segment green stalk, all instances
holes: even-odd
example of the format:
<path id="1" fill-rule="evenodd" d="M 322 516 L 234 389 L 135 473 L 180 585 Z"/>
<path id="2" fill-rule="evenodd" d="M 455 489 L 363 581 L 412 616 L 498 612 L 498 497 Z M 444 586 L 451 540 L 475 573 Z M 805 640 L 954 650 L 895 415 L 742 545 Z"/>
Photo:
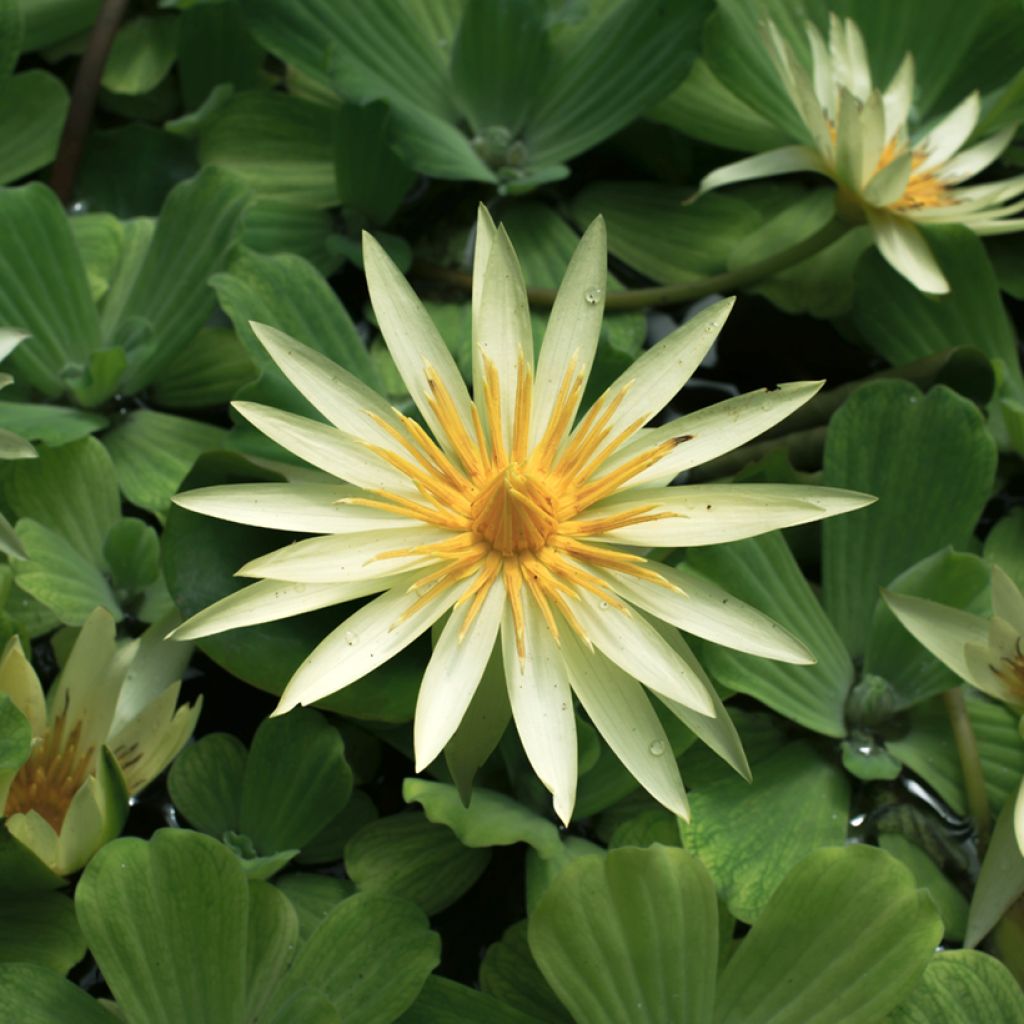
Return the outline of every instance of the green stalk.
<path id="1" fill-rule="evenodd" d="M 979 853 L 983 854 L 989 839 L 991 828 L 991 813 L 974 730 L 967 711 L 962 688 L 956 686 L 942 694 L 957 749 L 963 777 L 968 810 L 974 821 L 978 837 Z"/>
<path id="2" fill-rule="evenodd" d="M 838 239 L 848 230 L 850 225 L 836 218 L 804 240 L 765 259 L 734 270 L 689 281 L 666 285 L 612 292 L 607 295 L 605 305 L 606 310 L 629 310 L 655 306 L 670 306 L 692 301 L 713 294 L 730 294 L 786 269 L 814 255 Z M 416 263 L 412 271 L 420 277 L 468 290 L 473 286 L 470 274 L 428 264 Z M 555 289 L 528 288 L 526 293 L 532 306 L 551 307 L 557 293 Z"/>

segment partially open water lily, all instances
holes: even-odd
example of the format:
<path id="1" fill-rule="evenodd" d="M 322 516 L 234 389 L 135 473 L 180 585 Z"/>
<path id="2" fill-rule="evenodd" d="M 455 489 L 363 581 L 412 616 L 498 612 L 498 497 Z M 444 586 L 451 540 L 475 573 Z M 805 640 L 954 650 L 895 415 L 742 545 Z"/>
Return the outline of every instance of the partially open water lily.
<path id="1" fill-rule="evenodd" d="M 101 846 L 120 832 L 128 809 L 128 798 L 140 791 L 165 768 L 192 734 L 201 704 L 177 706 L 180 676 L 191 649 L 169 644 L 159 638 L 166 625 L 151 630 L 139 640 L 117 643 L 113 618 L 104 608 L 92 612 L 74 641 L 63 670 L 47 696 L 18 639 L 13 636 L 0 656 L 0 694 L 7 695 L 28 721 L 33 737 L 30 756 L 16 771 L 0 777 L 0 804 L 7 830 L 59 876 L 80 870 Z"/>
<path id="2" fill-rule="evenodd" d="M 1019 712 L 1024 712 L 1024 595 L 1004 571 L 995 565 L 992 570 L 992 617 L 988 619 L 922 598 L 886 592 L 884 597 L 892 611 L 911 634 L 931 653 L 968 684 Z M 1022 779 L 1014 810 L 1014 826 L 1018 844 L 1024 854 L 1024 779 Z M 1024 718 L 1020 723 L 1024 735 Z"/>
<path id="3" fill-rule="evenodd" d="M 645 686 L 713 746 L 732 728 L 712 686 L 674 627 L 750 653 L 797 663 L 813 661 L 802 644 L 769 619 L 695 575 L 644 557 L 649 549 L 726 542 L 856 509 L 874 499 L 861 494 L 811 486 L 752 484 L 669 485 L 680 472 L 745 443 L 815 395 L 821 382 L 790 384 L 737 397 L 655 428 L 645 426 L 671 401 L 711 347 L 733 303 L 728 299 L 704 310 L 644 354 L 577 420 L 602 321 L 607 256 L 603 221 L 595 222 L 582 239 L 563 280 L 536 360 L 524 282 L 508 237 L 481 209 L 477 232 L 473 297 L 473 397 L 428 314 L 376 240 L 365 236 L 364 258 L 371 300 L 391 355 L 426 425 L 400 413 L 345 370 L 271 327 L 252 325 L 281 370 L 331 425 L 243 401 L 235 407 L 268 437 L 343 483 L 284 483 L 212 487 L 177 496 L 183 507 L 240 523 L 318 534 L 243 565 L 238 574 L 259 580 L 192 617 L 174 635 L 188 639 L 380 593 L 338 626 L 299 667 L 283 693 L 277 713 L 324 698 L 379 667 L 449 612 L 420 686 L 414 729 L 417 770 L 422 770 L 450 743 L 477 692 L 493 651 L 500 651 L 510 708 L 528 759 L 568 822 L 576 799 L 577 761 L 573 695 L 621 760 L 652 795 L 679 815 L 687 814 L 685 794 L 664 729 L 643 691 Z"/>
<path id="4" fill-rule="evenodd" d="M 1009 127 L 964 149 L 977 125 L 981 109 L 979 94 L 972 93 L 924 134 L 912 139 L 907 124 L 914 93 L 914 61 L 909 52 L 884 91 L 874 87 L 863 37 L 854 21 L 832 14 L 827 45 L 814 23 L 805 25 L 814 65 L 810 73 L 800 62 L 773 23 L 766 25 L 770 54 L 781 81 L 806 130 L 809 144 L 790 145 L 752 156 L 714 170 L 701 181 L 700 192 L 761 177 L 806 171 L 824 174 L 837 183 L 839 210 L 848 217 L 866 219 L 880 253 L 892 267 L 925 293 L 948 293 L 948 284 L 917 225 L 957 223 L 983 236 L 1024 230 L 1024 218 L 1014 216 L 1024 210 L 1024 175 L 971 187 L 962 184 L 992 164 L 1009 145 L 1017 126 Z"/>

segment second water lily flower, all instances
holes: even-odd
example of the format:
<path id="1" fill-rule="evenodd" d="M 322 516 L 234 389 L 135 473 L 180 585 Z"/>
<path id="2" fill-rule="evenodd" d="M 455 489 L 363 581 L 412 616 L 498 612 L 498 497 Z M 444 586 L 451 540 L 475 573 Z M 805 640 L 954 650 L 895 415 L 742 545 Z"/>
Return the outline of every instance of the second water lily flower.
<path id="1" fill-rule="evenodd" d="M 193 732 L 201 704 L 177 706 L 181 674 L 191 650 L 161 641 L 166 624 L 153 627 L 137 640 L 118 643 L 113 617 L 100 607 L 90 615 L 76 637 L 60 676 L 46 696 L 17 636 L 10 639 L 0 658 L 0 689 L 27 720 L 33 737 L 29 757 L 16 771 L 0 776 L 0 804 L 6 829 L 55 873 L 64 876 L 79 870 L 103 844 L 119 834 L 127 814 L 129 797 L 139 792 L 167 766 Z"/>
<path id="2" fill-rule="evenodd" d="M 995 565 L 992 570 L 992 617 L 988 619 L 925 599 L 907 595 L 886 592 L 884 596 L 890 608 L 907 630 L 930 652 L 969 685 L 1019 712 L 1024 712 L 1024 595 L 1004 571 Z M 1024 779 L 1022 779 L 1014 810 L 1014 826 L 1018 844 L 1024 854 Z M 1020 724 L 1024 734 L 1024 718 Z"/>
<path id="3" fill-rule="evenodd" d="M 489 698 L 491 720 L 513 717 L 527 756 L 564 822 L 573 814 L 577 777 L 575 697 L 616 754 L 654 798 L 685 817 L 686 799 L 671 747 L 644 688 L 719 750 L 730 726 L 720 700 L 676 628 L 757 655 L 803 664 L 813 660 L 802 644 L 765 616 L 695 575 L 647 558 L 648 549 L 726 542 L 852 510 L 874 500 L 862 494 L 812 486 L 722 484 L 671 486 L 677 475 L 760 434 L 817 393 L 821 382 L 797 383 L 744 395 L 654 428 L 646 426 L 671 401 L 710 349 L 732 305 L 730 299 L 707 308 L 648 351 L 577 420 L 600 334 L 606 273 L 606 239 L 600 219 L 586 232 L 567 271 L 536 358 L 524 281 L 509 239 L 482 208 L 478 222 L 473 287 L 473 397 L 423 305 L 377 242 L 365 236 L 364 259 L 372 305 L 394 361 L 426 425 L 400 413 L 348 372 L 272 327 L 252 325 L 280 369 L 331 425 L 250 403 L 235 403 L 242 415 L 284 448 L 335 478 L 334 482 L 239 485 L 201 489 L 175 498 L 185 508 L 241 523 L 318 534 L 245 564 L 238 574 L 259 580 L 194 616 L 175 635 L 190 639 L 380 593 L 339 625 L 302 663 L 282 695 L 277 713 L 330 696 L 386 662 L 448 613 L 420 686 L 414 731 L 417 771 L 427 766 L 450 743 L 478 695 L 493 653 L 503 667 L 505 687 Z"/>
<path id="4" fill-rule="evenodd" d="M 1011 142 L 1017 126 L 1011 126 L 965 149 L 982 113 L 979 95 L 973 92 L 922 136 L 913 137 L 908 126 L 915 84 L 914 61 L 908 53 L 884 92 L 874 86 L 864 40 L 855 22 L 832 15 L 828 44 L 812 21 L 805 25 L 813 62 L 811 72 L 803 66 L 773 22 L 767 25 L 768 49 L 780 80 L 806 130 L 806 140 L 737 161 L 712 171 L 701 181 L 700 192 L 767 176 L 810 171 L 829 176 L 838 186 L 837 204 L 843 216 L 867 221 L 881 255 L 897 271 L 925 293 L 946 293 L 950 288 L 918 226 L 951 223 L 962 224 L 981 236 L 1024 230 L 1024 218 L 1016 216 L 1024 209 L 1024 176 L 971 186 L 963 184 L 991 165 Z"/>

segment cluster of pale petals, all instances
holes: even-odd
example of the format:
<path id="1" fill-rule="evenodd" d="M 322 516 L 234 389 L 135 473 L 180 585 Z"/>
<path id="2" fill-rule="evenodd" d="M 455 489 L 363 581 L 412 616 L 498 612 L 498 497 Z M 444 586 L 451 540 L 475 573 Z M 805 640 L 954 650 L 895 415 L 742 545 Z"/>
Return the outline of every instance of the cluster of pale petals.
<path id="1" fill-rule="evenodd" d="M 727 452 L 774 425 L 818 392 L 820 382 L 794 383 L 746 394 L 656 427 L 647 426 L 675 396 L 713 345 L 732 303 L 716 302 L 648 350 L 577 420 L 599 337 L 606 280 L 606 234 L 600 218 L 589 228 L 571 259 L 536 359 L 522 272 L 507 236 L 482 208 L 477 227 L 473 289 L 473 398 L 424 306 L 376 241 L 364 237 L 364 260 L 372 304 L 389 350 L 425 425 L 401 414 L 347 371 L 271 327 L 252 325 L 272 359 L 326 423 L 248 403 L 235 403 L 242 415 L 276 443 L 324 473 L 323 483 L 299 482 L 209 487 L 176 497 L 186 509 L 236 522 L 316 535 L 250 562 L 238 574 L 256 580 L 185 622 L 175 636 L 195 638 L 376 594 L 332 631 L 298 668 L 282 695 L 277 713 L 322 699 L 372 672 L 437 623 L 434 648 L 420 687 L 414 729 L 417 771 L 458 747 L 472 748 L 479 765 L 484 732 L 496 742 L 511 717 L 530 762 L 566 822 L 573 811 L 577 779 L 575 699 L 623 763 L 657 800 L 684 817 L 688 804 L 668 738 L 646 690 L 742 773 L 747 771 L 741 745 L 720 699 L 677 629 L 742 651 L 799 664 L 814 661 L 805 647 L 774 622 L 691 571 L 644 558 L 649 549 L 727 542 L 849 511 L 874 500 L 862 494 L 813 486 L 760 484 L 671 485 L 687 469 Z"/>
<path id="2" fill-rule="evenodd" d="M 64 876 L 80 870 L 104 843 L 120 833 L 128 808 L 128 798 L 141 791 L 168 766 L 193 733 L 202 703 L 178 705 L 181 676 L 193 651 L 191 645 L 169 644 L 161 637 L 171 623 L 159 622 L 134 641 L 117 641 L 115 623 L 109 612 L 99 607 L 85 619 L 50 694 L 46 694 L 16 635 L 0 653 L 0 690 L 26 718 L 33 741 L 28 759 L 12 771 L 0 772 L 0 810 L 6 830 L 54 872 Z"/>
<path id="3" fill-rule="evenodd" d="M 884 592 L 885 600 L 902 624 L 926 649 L 969 685 L 1018 711 L 1024 711 L 1024 595 L 1001 568 L 993 566 L 991 580 L 992 615 L 989 619 L 926 599 L 892 592 Z M 1022 779 L 1014 810 L 1014 828 L 1019 847 L 1024 854 L 1024 779 Z"/>
<path id="4" fill-rule="evenodd" d="M 829 176 L 839 187 L 844 200 L 859 207 L 885 260 L 924 293 L 947 293 L 950 287 L 917 224 L 961 224 L 982 236 L 1024 231 L 1024 219 L 1017 216 L 1024 208 L 1024 175 L 972 186 L 962 185 L 996 161 L 1015 135 L 1016 124 L 964 149 L 978 124 L 981 108 L 979 94 L 972 93 L 921 136 L 911 140 L 907 124 L 913 101 L 915 77 L 913 57 L 908 52 L 884 92 L 874 87 L 864 40 L 855 22 L 832 15 L 827 45 L 813 22 L 806 25 L 813 66 L 810 73 L 798 59 L 773 23 L 767 25 L 769 52 L 781 81 L 812 143 L 789 145 L 734 162 L 710 173 L 701 181 L 700 192 L 766 176 L 809 171 Z"/>

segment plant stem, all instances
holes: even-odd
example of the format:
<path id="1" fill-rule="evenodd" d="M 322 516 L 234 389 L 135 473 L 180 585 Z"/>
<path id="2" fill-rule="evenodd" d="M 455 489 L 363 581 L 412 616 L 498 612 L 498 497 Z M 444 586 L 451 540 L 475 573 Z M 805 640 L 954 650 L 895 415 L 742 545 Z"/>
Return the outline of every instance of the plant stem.
<path id="1" fill-rule="evenodd" d="M 77 68 L 68 112 L 50 179 L 50 185 L 65 206 L 71 202 L 75 179 L 93 114 L 103 71 L 113 40 L 127 9 L 129 0 L 104 0 L 90 33 L 86 48 Z"/>
<path id="2" fill-rule="evenodd" d="M 765 259 L 734 270 L 675 284 L 611 292 L 606 297 L 605 308 L 609 310 L 629 310 L 655 306 L 670 306 L 692 301 L 714 293 L 730 294 L 801 262 L 820 251 L 841 237 L 849 228 L 848 224 L 836 218 L 802 241 Z M 454 286 L 469 291 L 472 287 L 472 276 L 464 272 L 417 262 L 412 271 L 423 278 Z M 553 289 L 527 288 L 527 296 L 532 306 L 551 307 L 558 291 Z"/>
<path id="3" fill-rule="evenodd" d="M 968 810 L 974 821 L 978 837 L 979 853 L 983 854 L 989 838 L 991 827 L 991 814 L 974 731 L 966 707 L 962 687 L 957 686 L 946 691 L 942 694 L 957 749 L 963 777 Z"/>

